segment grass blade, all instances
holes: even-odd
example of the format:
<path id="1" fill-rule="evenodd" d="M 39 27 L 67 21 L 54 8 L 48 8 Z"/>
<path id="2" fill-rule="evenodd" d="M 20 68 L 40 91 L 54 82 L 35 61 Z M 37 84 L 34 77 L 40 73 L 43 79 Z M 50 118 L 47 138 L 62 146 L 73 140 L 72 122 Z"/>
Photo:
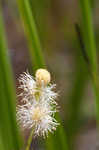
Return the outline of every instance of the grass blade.
<path id="1" fill-rule="evenodd" d="M 0 8 L 0 93 L 1 97 L 0 104 L 0 118 L 1 122 L 0 123 L 0 128 L 3 130 L 0 130 L 1 132 L 2 137 L 0 138 L 4 138 L 2 140 L 7 148 L 6 150 L 8 149 L 12 149 L 19 150 L 20 148 L 20 141 L 17 128 L 16 121 L 16 105 L 15 107 L 16 100 L 15 87 L 14 89 L 12 73 L 9 59 L 8 54 L 6 41 L 4 29 L 4 25 L 2 16 L 1 7 Z"/>
<path id="2" fill-rule="evenodd" d="M 37 31 L 34 19 L 30 8 L 29 1 L 27 0 L 17 0 L 20 14 L 21 14 L 22 20 L 24 24 L 24 28 L 27 35 L 27 38 L 29 43 L 30 53 L 32 64 L 34 64 L 35 69 L 43 67 L 45 67 L 45 64 L 44 59 L 42 53 L 41 47 L 39 39 L 37 32 Z"/>
<path id="3" fill-rule="evenodd" d="M 98 75 L 97 62 L 96 51 L 96 47 L 94 37 L 92 18 L 91 10 L 90 1 L 88 0 L 79 0 L 80 2 L 81 11 L 82 17 L 82 22 L 83 34 L 85 46 L 85 48 L 89 58 L 91 71 L 92 75 L 92 79 L 94 91 L 96 98 L 96 114 L 98 126 L 99 124 L 99 80 Z"/>

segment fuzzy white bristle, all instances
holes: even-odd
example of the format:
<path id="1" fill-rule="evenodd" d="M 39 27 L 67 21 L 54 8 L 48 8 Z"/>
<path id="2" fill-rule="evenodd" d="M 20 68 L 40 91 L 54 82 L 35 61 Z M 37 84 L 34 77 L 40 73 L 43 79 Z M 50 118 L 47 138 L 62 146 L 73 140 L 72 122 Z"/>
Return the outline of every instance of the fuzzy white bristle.
<path id="1" fill-rule="evenodd" d="M 52 132 L 54 129 L 55 131 L 58 124 L 54 117 L 54 115 L 56 112 L 56 106 L 57 104 L 55 100 L 57 96 L 57 93 L 54 92 L 53 89 L 55 86 L 50 84 L 45 86 L 43 84 L 39 87 L 36 80 L 27 72 L 28 73 L 21 74 L 20 78 L 19 79 L 20 86 L 18 87 L 22 89 L 22 93 L 18 96 L 21 96 L 22 97 L 22 101 L 26 103 L 25 104 L 17 106 L 17 119 L 19 123 L 23 128 L 24 129 L 28 129 L 33 128 L 34 132 L 34 135 L 38 136 L 42 136 L 44 137 L 49 134 L 48 133 L 48 132 Z"/>

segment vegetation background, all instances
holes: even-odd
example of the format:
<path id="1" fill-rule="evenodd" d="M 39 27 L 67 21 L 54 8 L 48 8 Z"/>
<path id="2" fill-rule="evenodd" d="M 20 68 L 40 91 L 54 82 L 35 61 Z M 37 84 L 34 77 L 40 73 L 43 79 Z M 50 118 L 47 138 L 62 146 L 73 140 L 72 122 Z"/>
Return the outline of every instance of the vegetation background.
<path id="1" fill-rule="evenodd" d="M 99 148 L 99 144 L 98 131 L 96 127 L 96 117 L 98 121 L 99 115 L 98 72 L 98 57 L 99 39 L 98 41 L 99 33 L 99 19 L 98 15 L 99 11 L 99 1 L 97 0 L 27 0 L 1 0 L 0 5 L 0 75 L 0 96 L 1 94 L 0 103 L 0 148 L 3 150 L 10 150 L 13 144 L 14 149 L 19 150 L 22 145 L 20 147 L 20 141 L 16 125 L 15 114 L 15 105 L 16 101 L 15 94 L 15 90 L 13 90 L 12 75 L 13 74 L 17 92 L 18 82 L 17 80 L 20 74 L 28 69 L 31 74 L 34 74 L 35 69 L 46 66 L 51 73 L 52 77 L 52 82 L 57 84 L 57 91 L 59 91 L 59 95 L 58 102 L 60 107 L 60 111 L 58 115 L 58 120 L 60 120 L 61 124 L 53 135 L 49 135 L 48 139 L 33 139 L 31 146 L 34 150 L 44 149 L 53 150 L 57 149 L 67 150 L 71 149 L 82 150 L 95 150 Z M 83 34 L 82 38 L 85 49 L 88 56 L 90 65 L 86 63 L 86 61 L 84 57 L 80 46 L 79 39 L 75 26 L 76 24 L 80 25 Z M 29 133 L 27 131 L 23 136 L 26 145 Z M 90 75 L 89 71 L 90 67 L 92 76 Z"/>

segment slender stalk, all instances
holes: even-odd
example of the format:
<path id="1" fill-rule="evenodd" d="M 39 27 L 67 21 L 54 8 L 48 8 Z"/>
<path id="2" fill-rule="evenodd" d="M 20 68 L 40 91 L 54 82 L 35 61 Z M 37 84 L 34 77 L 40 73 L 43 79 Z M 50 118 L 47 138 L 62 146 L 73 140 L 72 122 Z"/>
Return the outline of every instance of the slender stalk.
<path id="1" fill-rule="evenodd" d="M 33 136 L 34 131 L 33 128 L 28 139 L 27 145 L 25 150 L 29 150 L 30 148 Z M 33 148 L 31 149 L 33 150 Z"/>
<path id="2" fill-rule="evenodd" d="M 80 0 L 81 11 L 82 15 L 82 22 L 84 35 L 85 45 L 88 56 L 90 60 L 91 65 L 93 72 L 97 72 L 97 66 L 96 47 L 94 38 L 93 25 L 91 11 L 90 3 L 89 0 Z"/>
<path id="3" fill-rule="evenodd" d="M 80 2 L 81 9 L 82 19 L 83 30 L 84 34 L 83 33 L 84 40 L 86 51 L 88 55 L 90 63 L 91 70 L 92 76 L 92 80 L 94 91 L 96 98 L 96 112 L 97 122 L 99 126 L 99 80 L 98 75 L 97 62 L 96 51 L 96 47 L 94 37 L 94 35 L 92 21 L 91 9 L 89 0 L 79 0 Z"/>
<path id="4" fill-rule="evenodd" d="M 4 146 L 8 148 L 6 149 L 12 149 L 19 150 L 20 148 L 20 139 L 18 133 L 18 131 L 16 123 L 16 111 L 15 113 L 16 108 L 15 103 L 16 103 L 16 99 L 15 88 L 13 83 L 13 79 L 11 67 L 9 58 L 8 53 L 7 43 L 6 41 L 4 27 L 3 19 L 2 15 L 1 4 L 0 2 L 0 40 L 1 38 L 0 43 L 0 96 L 1 94 L 0 103 L 0 128 L 3 130 L 0 130 L 2 135 L 3 140 L 1 141 L 5 140 L 5 144 Z"/>
<path id="5" fill-rule="evenodd" d="M 29 44 L 30 55 L 32 63 L 33 64 L 34 64 L 35 69 L 42 68 L 40 67 L 45 67 L 45 64 L 44 59 L 42 53 L 40 42 L 37 31 L 35 23 L 31 10 L 29 2 L 29 0 L 17 0 L 20 14 L 21 14 L 22 20 L 24 24 L 24 28 L 27 35 L 27 37 Z"/>
<path id="6" fill-rule="evenodd" d="M 0 149 L 4 150 L 4 143 L 3 145 L 1 134 L 0 136 Z"/>

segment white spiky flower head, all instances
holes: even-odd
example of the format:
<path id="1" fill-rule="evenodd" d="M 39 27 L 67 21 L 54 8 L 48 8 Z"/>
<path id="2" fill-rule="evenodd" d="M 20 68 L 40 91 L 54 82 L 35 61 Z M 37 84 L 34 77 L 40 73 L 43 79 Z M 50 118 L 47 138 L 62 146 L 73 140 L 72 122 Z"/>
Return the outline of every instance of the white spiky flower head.
<path id="1" fill-rule="evenodd" d="M 53 89 L 55 86 L 56 85 L 50 84 L 50 80 L 51 78 L 50 74 L 47 70 L 43 69 L 38 69 L 36 72 L 35 78 L 32 77 L 28 72 L 21 75 L 19 79 L 20 86 L 18 87 L 22 89 L 22 93 L 18 96 L 21 96 L 23 102 L 26 102 L 22 105 L 18 105 L 17 108 L 17 119 L 19 123 L 23 128 L 24 129 L 29 129 L 33 128 L 34 132 L 34 135 L 42 136 L 44 137 L 49 134 L 48 133 L 48 132 L 52 132 L 54 129 L 55 131 L 58 124 L 54 117 L 54 115 L 57 110 L 56 111 L 56 106 L 57 104 L 55 100 L 57 96 L 57 93 L 54 92 Z"/>

